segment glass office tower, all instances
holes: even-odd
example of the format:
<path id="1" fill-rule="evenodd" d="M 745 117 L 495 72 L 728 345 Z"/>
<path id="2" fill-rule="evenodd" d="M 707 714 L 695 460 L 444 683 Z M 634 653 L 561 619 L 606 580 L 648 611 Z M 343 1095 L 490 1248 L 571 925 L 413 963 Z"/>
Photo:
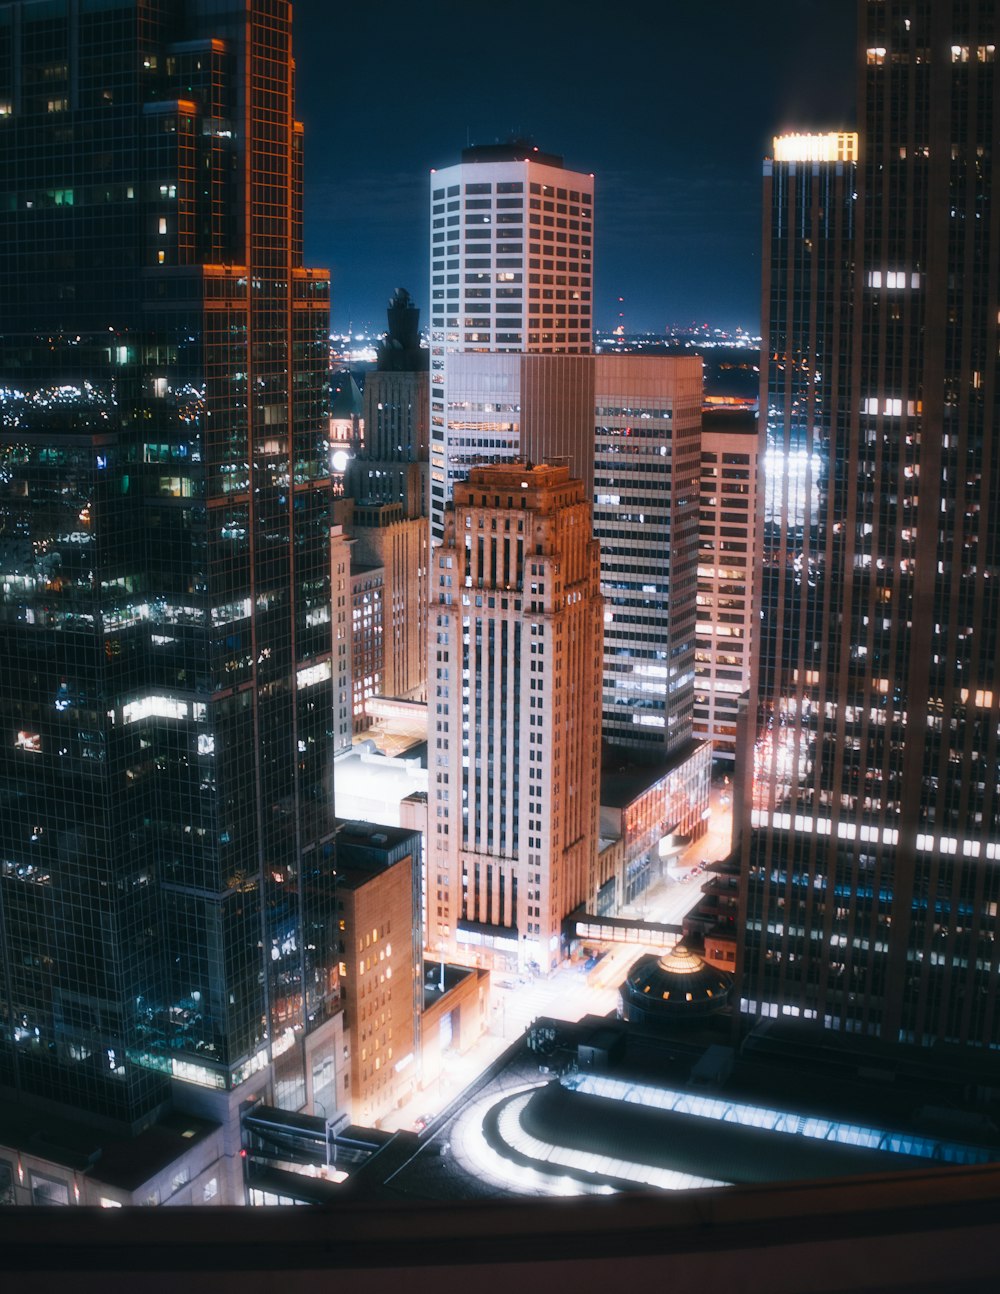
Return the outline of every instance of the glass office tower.
<path id="1" fill-rule="evenodd" d="M 294 1109 L 304 1104 L 303 1039 L 329 1016 L 339 993 L 332 937 L 332 706 L 329 565 L 330 485 L 325 416 L 329 278 L 301 265 L 301 126 L 294 120 L 290 5 L 284 0 L 28 0 L 0 5 L 0 799 L 0 1080 L 19 1095 L 53 1099 L 98 1116 L 139 1124 L 165 1099 L 168 1077 L 228 1091 L 275 1060 L 273 1099 Z"/>
<path id="2" fill-rule="evenodd" d="M 792 447 L 803 455 L 801 485 L 768 495 L 784 534 L 765 591 L 756 778 L 744 859 L 747 908 L 742 952 L 744 1009 L 754 1015 L 803 1018 L 825 1027 L 888 1041 L 989 1048 L 1000 1046 L 997 906 L 1000 901 L 1000 684 L 996 633 L 1000 619 L 1000 410 L 998 406 L 998 291 L 1000 254 L 995 197 L 1000 104 L 996 93 L 997 4 L 936 1 L 917 5 L 871 0 L 859 4 L 862 51 L 858 183 L 849 195 L 828 186 L 840 226 L 813 231 L 811 247 L 797 247 L 803 266 L 825 256 L 839 278 L 830 298 L 851 315 L 845 341 L 834 324 L 831 349 L 808 356 L 785 350 L 772 320 L 768 333 L 772 390 L 780 364 L 799 363 L 807 382 L 827 391 Z M 765 294 L 782 280 L 797 232 L 793 219 L 784 240 L 771 231 Z M 837 231 L 848 218 L 847 201 L 855 214 L 848 267 L 843 265 Z"/>

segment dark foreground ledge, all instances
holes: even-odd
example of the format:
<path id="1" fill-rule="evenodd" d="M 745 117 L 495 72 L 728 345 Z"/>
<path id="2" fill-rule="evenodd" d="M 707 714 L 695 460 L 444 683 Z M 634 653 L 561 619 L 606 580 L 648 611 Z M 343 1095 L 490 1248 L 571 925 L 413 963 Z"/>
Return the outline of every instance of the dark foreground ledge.
<path id="1" fill-rule="evenodd" d="M 352 1291 L 400 1291 L 402 1279 L 434 1294 L 519 1294 L 532 1289 L 618 1292 L 652 1288 L 666 1279 L 679 1291 L 734 1288 L 743 1291 L 969 1291 L 993 1288 L 1000 1242 L 1000 1166 L 988 1166 L 666 1195 L 424 1204 L 360 1203 L 347 1198 L 333 1208 L 84 1210 L 79 1208 L 0 1210 L 0 1247 L 6 1280 L 22 1294 L 67 1287 L 77 1294 L 106 1293 L 113 1277 L 139 1276 L 144 1294 L 234 1291 L 317 1294 L 349 1279 Z"/>

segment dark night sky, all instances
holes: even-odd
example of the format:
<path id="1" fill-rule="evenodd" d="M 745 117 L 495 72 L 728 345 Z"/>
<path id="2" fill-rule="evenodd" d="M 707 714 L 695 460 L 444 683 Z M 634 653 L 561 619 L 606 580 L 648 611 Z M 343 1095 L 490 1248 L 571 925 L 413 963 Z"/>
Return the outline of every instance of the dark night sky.
<path id="1" fill-rule="evenodd" d="M 660 331 L 668 324 L 696 321 L 757 329 L 759 318 L 760 163 L 774 134 L 789 128 L 840 128 L 854 126 L 855 3 L 848 0 L 508 0 L 506 4 L 448 0 L 296 0 L 297 108 L 306 125 L 306 262 L 333 271 L 333 327 L 385 326 L 384 304 L 395 286 L 408 287 L 427 316 L 427 186 L 430 167 L 450 164 L 464 145 L 527 134 L 543 149 L 563 154 L 568 166 L 596 174 L 595 316 L 598 327 L 612 326 L 623 295 L 626 329 Z"/>

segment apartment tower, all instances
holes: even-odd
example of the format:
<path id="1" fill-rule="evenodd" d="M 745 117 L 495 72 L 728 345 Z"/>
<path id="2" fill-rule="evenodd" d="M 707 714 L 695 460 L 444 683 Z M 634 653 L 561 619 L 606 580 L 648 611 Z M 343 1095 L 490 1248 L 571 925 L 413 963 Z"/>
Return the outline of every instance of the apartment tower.
<path id="1" fill-rule="evenodd" d="M 428 947 L 465 961 L 501 967 L 550 969 L 561 958 L 562 921 L 592 892 L 598 840 L 602 607 L 599 589 L 599 555 L 583 485 L 564 468 L 522 463 L 472 468 L 468 482 L 456 484 L 454 504 L 446 510 L 446 539 L 433 555 L 431 606 L 431 792 L 428 828 Z"/>
<path id="2" fill-rule="evenodd" d="M 994 502 L 1000 494 L 997 301 L 1000 296 L 1000 240 L 996 232 L 1000 100 L 996 88 L 997 5 L 939 0 L 917 7 L 891 0 L 861 2 L 860 159 L 851 191 L 830 161 L 772 168 L 765 248 L 764 306 L 771 358 L 763 392 L 792 389 L 787 364 L 796 363 L 809 419 L 792 433 L 787 409 L 770 430 L 786 452 L 801 445 L 801 484 L 780 486 L 788 548 L 772 545 L 773 580 L 766 583 L 754 787 L 744 853 L 746 912 L 742 952 L 744 1009 L 753 1016 L 791 1016 L 887 1042 L 988 1049 L 1000 1045 L 997 909 L 1000 902 L 1000 788 L 998 784 L 1000 547 Z M 774 304 L 797 301 L 793 264 L 808 275 L 809 253 L 827 263 L 820 311 L 829 340 L 807 353 L 781 335 Z M 805 245 L 791 189 L 822 184 L 825 170 L 833 220 Z"/>

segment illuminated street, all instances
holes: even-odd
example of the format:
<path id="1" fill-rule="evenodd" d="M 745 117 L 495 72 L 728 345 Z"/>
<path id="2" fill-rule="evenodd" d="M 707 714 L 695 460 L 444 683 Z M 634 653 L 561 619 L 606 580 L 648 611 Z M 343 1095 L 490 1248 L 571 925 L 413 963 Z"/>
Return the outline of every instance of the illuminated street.
<path id="1" fill-rule="evenodd" d="M 385 1129 L 413 1127 L 416 1119 L 437 1114 L 525 1031 L 535 1018 L 548 1017 L 576 1022 L 587 1015 L 605 1015 L 617 1011 L 618 988 L 631 964 L 646 952 L 663 953 L 663 946 L 628 943 L 608 946 L 604 956 L 587 972 L 583 959 L 565 962 L 548 976 L 528 977 L 496 972 L 491 979 L 491 1021 L 489 1029 L 465 1055 L 446 1054 L 442 1075 L 404 1105 L 379 1121 Z M 686 848 L 670 869 L 674 875 L 655 880 L 637 904 L 627 905 L 620 916 L 680 925 L 687 912 L 698 902 L 705 874 L 691 872 L 704 858 L 713 861 L 725 858 L 730 850 L 732 815 L 728 786 L 713 786 L 711 798 L 712 815 L 708 832 Z"/>

